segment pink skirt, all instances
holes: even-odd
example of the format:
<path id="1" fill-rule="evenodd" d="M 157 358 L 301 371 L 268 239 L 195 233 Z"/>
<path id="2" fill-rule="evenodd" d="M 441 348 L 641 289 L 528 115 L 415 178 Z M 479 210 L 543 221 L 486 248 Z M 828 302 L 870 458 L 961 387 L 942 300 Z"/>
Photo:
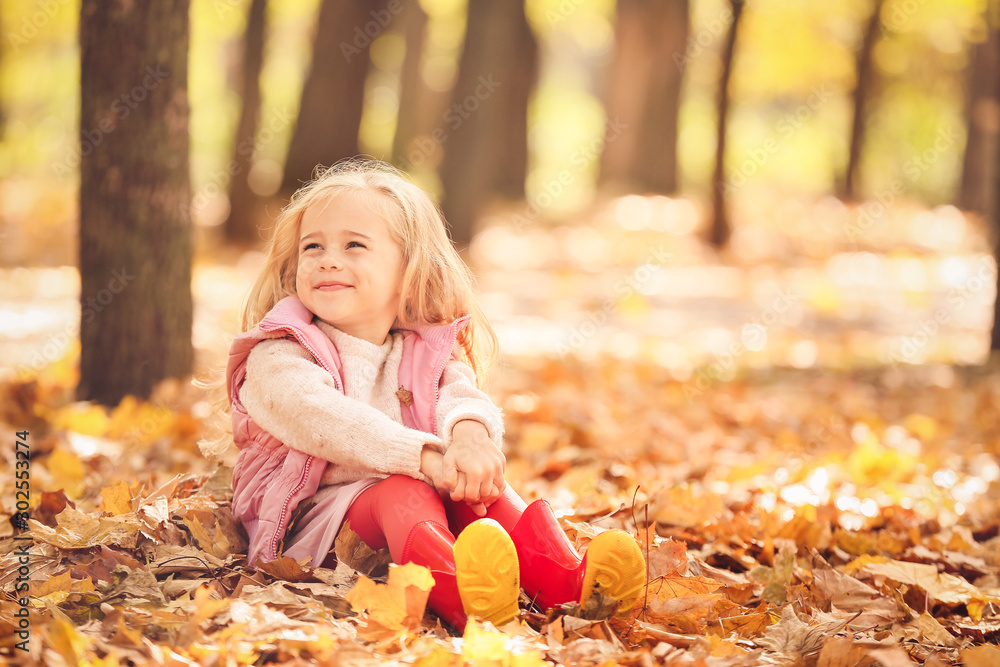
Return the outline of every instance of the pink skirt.
<path id="1" fill-rule="evenodd" d="M 321 500 L 301 517 L 291 533 L 286 538 L 282 555 L 298 560 L 308 556 L 313 557 L 308 565 L 314 567 L 321 566 L 329 553 L 334 549 L 335 540 L 347 511 L 359 494 L 369 487 L 383 480 L 383 478 L 372 477 L 356 481 L 342 486 Z"/>

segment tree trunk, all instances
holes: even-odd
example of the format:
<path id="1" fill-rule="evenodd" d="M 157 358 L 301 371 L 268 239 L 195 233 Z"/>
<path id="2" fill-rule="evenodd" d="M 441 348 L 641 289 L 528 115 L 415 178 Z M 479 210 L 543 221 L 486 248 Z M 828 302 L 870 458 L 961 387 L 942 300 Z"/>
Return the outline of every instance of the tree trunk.
<path id="1" fill-rule="evenodd" d="M 259 205 L 257 197 L 249 184 L 249 176 L 256 150 L 256 139 L 261 105 L 260 76 L 263 65 L 263 55 L 266 36 L 266 16 L 267 0 L 252 0 L 248 16 L 242 51 L 242 74 L 240 83 L 242 106 L 234 140 L 232 156 L 229 166 L 231 177 L 229 188 L 230 211 L 223 227 L 225 239 L 231 243 L 244 244 L 261 243 L 257 222 Z"/>
<path id="2" fill-rule="evenodd" d="M 606 145 L 601 157 L 600 184 L 618 189 L 671 193 L 677 190 L 677 137 L 680 94 L 685 65 L 684 54 L 686 49 L 689 21 L 689 0 L 618 0 L 615 55 L 610 71 L 608 95 L 605 104 L 609 120 L 619 120 L 632 129 Z"/>
<path id="3" fill-rule="evenodd" d="M 839 185 L 839 197 L 844 200 L 854 200 L 859 196 L 860 181 L 859 170 L 864 141 L 869 102 L 876 75 L 872 60 L 873 51 L 881 30 L 881 11 L 885 0 L 876 0 L 873 10 L 866 27 L 861 47 L 857 55 L 856 66 L 856 84 L 853 94 L 853 111 L 848 161 L 844 176 Z"/>
<path id="4" fill-rule="evenodd" d="M 529 160 L 527 134 L 528 107 L 531 95 L 538 81 L 539 67 L 538 43 L 525 15 L 523 6 L 519 3 L 512 3 L 512 7 L 505 8 L 511 31 L 509 41 L 505 42 L 508 50 L 503 95 L 498 101 L 506 108 L 502 113 L 507 122 L 499 124 L 501 154 L 496 155 L 495 165 L 498 170 L 492 192 L 512 200 L 524 199 Z"/>
<path id="5" fill-rule="evenodd" d="M 399 18 L 400 30 L 406 43 L 406 53 L 400 77 L 400 91 L 397 127 L 394 135 L 392 163 L 405 169 L 409 168 L 409 153 L 413 142 L 425 129 L 426 118 L 423 111 L 428 90 L 423 80 L 421 65 L 428 17 L 418 2 L 409 2 Z"/>
<path id="6" fill-rule="evenodd" d="M 964 153 L 962 175 L 957 200 L 961 208 L 985 214 L 993 210 L 993 185 L 1000 128 L 1000 48 L 1000 40 L 991 30 L 986 40 L 972 47 L 972 56 L 969 69 L 966 99 L 967 141 Z"/>
<path id="7" fill-rule="evenodd" d="M 719 83 L 717 109 L 717 140 L 715 165 L 712 184 L 713 218 L 708 241 L 716 248 L 721 248 L 727 245 L 731 234 L 731 227 L 726 202 L 725 166 L 724 162 L 729 102 L 729 87 L 740 19 L 744 5 L 744 0 L 730 0 L 732 19 L 727 35 L 722 56 L 722 72 Z"/>
<path id="8" fill-rule="evenodd" d="M 79 398 L 115 406 L 125 395 L 148 397 L 154 385 L 163 379 L 190 375 L 193 362 L 191 272 L 192 244 L 190 220 L 188 70 L 189 0 L 126 4 L 83 0 L 80 23 L 81 69 L 81 175 L 80 202 L 81 348 Z"/>
<path id="9" fill-rule="evenodd" d="M 994 308 L 994 319 L 991 332 L 991 356 L 995 358 L 1000 356 L 1000 318 L 1000 270 L 997 270 L 997 289 Z M 994 259 L 1000 261 L 1000 195 L 995 194 L 992 198 L 992 226 L 994 245 Z M 993 189 L 995 193 L 1000 191 L 1000 142 L 996 142 L 994 149 Z M 991 13 L 989 17 L 990 39 L 995 43 L 1000 44 L 1000 21 Z M 1000 266 L 999 262 L 995 265 Z"/>
<path id="10" fill-rule="evenodd" d="M 472 238 L 476 218 L 491 196 L 500 193 L 510 197 L 524 196 L 524 178 L 527 168 L 526 130 L 527 102 L 537 76 L 537 46 L 525 16 L 523 3 L 510 0 L 472 0 L 469 5 L 466 35 L 451 106 L 444 118 L 443 139 L 444 153 L 440 173 L 444 192 L 442 208 L 451 228 L 452 240 L 463 249 Z"/>
<path id="11" fill-rule="evenodd" d="M 366 80 L 369 68 L 370 31 L 377 36 L 381 30 L 378 18 L 392 15 L 374 0 L 321 0 L 310 68 L 304 83 L 297 123 L 292 136 L 285 165 L 282 195 L 288 196 L 311 178 L 317 165 L 329 166 L 341 159 L 359 154 L 358 137 L 362 115 Z"/>

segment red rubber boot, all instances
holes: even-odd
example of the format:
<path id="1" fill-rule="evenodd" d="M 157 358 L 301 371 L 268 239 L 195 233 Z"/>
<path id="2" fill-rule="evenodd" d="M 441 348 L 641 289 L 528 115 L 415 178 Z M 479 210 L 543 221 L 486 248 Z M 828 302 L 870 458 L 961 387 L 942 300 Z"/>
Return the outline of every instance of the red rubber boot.
<path id="1" fill-rule="evenodd" d="M 510 538 L 498 523 L 490 519 L 482 519 L 471 524 L 455 539 L 445 527 L 435 522 L 425 521 L 416 524 L 409 533 L 402 554 L 401 563 L 412 562 L 430 568 L 435 582 L 428 599 L 428 605 L 441 618 L 459 631 L 463 630 L 468 616 L 475 616 L 499 626 L 511 620 L 519 613 L 519 570 L 516 550 Z"/>
<path id="2" fill-rule="evenodd" d="M 638 544 L 629 534 L 619 530 L 609 530 L 601 533 L 591 541 L 585 556 L 581 559 L 557 521 L 547 500 L 537 500 L 526 508 L 510 534 L 516 548 L 521 570 L 521 584 L 527 595 L 544 609 L 551 609 L 561 604 L 578 602 L 583 610 L 594 592 L 599 592 L 603 597 L 601 608 L 621 618 L 627 617 L 638 599 L 645 580 L 645 562 Z"/>

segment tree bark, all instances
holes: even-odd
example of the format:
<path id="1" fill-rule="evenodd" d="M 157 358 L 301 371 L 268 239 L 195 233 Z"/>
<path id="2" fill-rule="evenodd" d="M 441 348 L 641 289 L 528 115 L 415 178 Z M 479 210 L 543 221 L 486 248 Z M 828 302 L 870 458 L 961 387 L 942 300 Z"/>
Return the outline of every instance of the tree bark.
<path id="1" fill-rule="evenodd" d="M 631 130 L 607 144 L 602 154 L 599 181 L 602 186 L 625 190 L 636 190 L 669 193 L 677 190 L 677 141 L 680 93 L 684 72 L 689 20 L 689 0 L 618 0 L 615 57 L 610 69 L 608 93 L 605 105 L 609 119 L 618 119 Z"/>
<path id="2" fill-rule="evenodd" d="M 869 103 L 876 76 L 872 60 L 873 51 L 881 31 L 881 11 L 885 0 L 876 0 L 866 27 L 861 47 L 857 54 L 856 67 L 856 84 L 853 94 L 853 109 L 848 161 L 844 176 L 839 185 L 839 197 L 844 200 L 854 200 L 859 196 L 860 180 L 859 173 L 865 134 Z"/>
<path id="3" fill-rule="evenodd" d="M 223 225 L 225 239 L 231 243 L 244 244 L 253 244 L 261 242 L 258 227 L 258 198 L 249 185 L 249 176 L 256 150 L 256 140 L 261 104 L 260 79 L 266 35 L 266 16 L 267 0 L 252 0 L 247 20 L 242 53 L 242 74 L 240 84 L 242 105 L 234 140 L 232 156 L 229 166 L 231 177 L 229 188 L 230 211 Z"/>
<path id="4" fill-rule="evenodd" d="M 961 208 L 985 214 L 993 210 L 993 186 L 1000 129 L 1000 48 L 1000 40 L 991 30 L 986 40 L 973 46 L 968 74 L 966 99 L 967 139 L 963 160 L 963 166 L 957 201 Z"/>
<path id="5" fill-rule="evenodd" d="M 524 180 L 527 169 L 527 101 L 537 78 L 537 44 L 525 17 L 523 2 L 508 0 L 472 0 L 469 5 L 466 35 L 451 106 L 444 116 L 443 142 L 444 152 L 440 172 L 444 193 L 441 205 L 450 226 L 453 241 L 461 248 L 467 246 L 473 235 L 476 218 L 490 198 L 497 194 L 518 198 L 524 195 Z"/>
<path id="6" fill-rule="evenodd" d="M 188 70 L 189 0 L 165 0 L 153 3 L 112 3 L 101 0 L 83 0 L 80 23 L 81 67 L 81 175 L 80 202 L 81 348 L 79 398 L 114 406 L 126 395 L 148 397 L 154 385 L 163 379 L 190 375 L 193 362 L 191 272 L 192 244 L 190 220 Z"/>
<path id="7" fill-rule="evenodd" d="M 729 86 L 738 33 L 740 18 L 742 14 L 744 0 L 730 0 L 732 19 L 727 35 L 722 56 L 722 71 L 719 84 L 717 108 L 717 140 L 715 165 L 712 183 L 713 217 L 708 241 L 716 248 L 721 248 L 727 245 L 731 234 L 731 227 L 726 201 L 725 162 L 724 164 L 729 102 Z"/>
<path id="8" fill-rule="evenodd" d="M 369 68 L 369 51 L 372 38 L 366 31 L 367 24 L 375 22 L 370 32 L 379 33 L 378 17 L 390 13 L 375 0 L 321 0 L 311 63 L 303 88 L 299 112 L 285 164 L 282 194 L 288 196 L 311 178 L 317 165 L 330 165 L 341 159 L 359 154 L 358 137 L 362 115 L 366 79 Z"/>

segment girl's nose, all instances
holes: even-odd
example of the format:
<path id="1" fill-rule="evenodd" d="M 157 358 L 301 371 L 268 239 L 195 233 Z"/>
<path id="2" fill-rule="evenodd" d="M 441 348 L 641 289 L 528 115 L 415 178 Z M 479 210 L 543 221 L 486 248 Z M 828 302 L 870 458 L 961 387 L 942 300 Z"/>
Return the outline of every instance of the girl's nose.
<path id="1" fill-rule="evenodd" d="M 324 253 L 320 260 L 320 269 L 338 269 L 340 266 L 340 261 L 333 252 L 327 252 Z"/>

